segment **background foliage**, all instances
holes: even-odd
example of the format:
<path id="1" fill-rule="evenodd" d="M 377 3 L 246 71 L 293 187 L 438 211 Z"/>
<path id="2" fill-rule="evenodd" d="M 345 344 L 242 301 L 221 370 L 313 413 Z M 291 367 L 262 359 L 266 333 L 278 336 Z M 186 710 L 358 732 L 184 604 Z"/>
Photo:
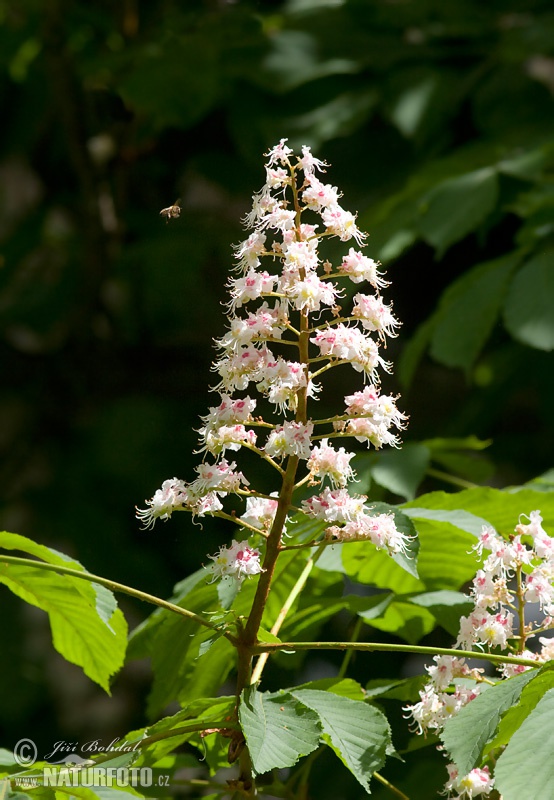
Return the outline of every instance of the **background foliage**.
<path id="1" fill-rule="evenodd" d="M 231 259 L 230 243 L 241 240 L 240 218 L 262 181 L 260 154 L 283 136 L 294 146 L 308 144 L 333 165 L 333 176 L 370 236 L 368 254 L 384 261 L 403 330 L 389 357 L 397 362 L 401 407 L 412 416 L 402 455 L 364 456 L 373 497 L 391 500 L 412 499 L 417 487 L 449 490 L 439 471 L 498 486 L 523 483 L 551 468 L 554 322 L 554 13 L 546 0 L 480 3 L 469 0 L 290 0 L 286 2 L 110 2 L 3 0 L 0 4 L 0 50 L 3 123 L 0 135 L 0 290 L 2 526 L 71 553 L 90 569 L 164 596 L 228 536 L 207 522 L 202 532 L 180 519 L 149 534 L 139 531 L 132 510 L 168 476 L 190 477 L 198 416 L 208 407 L 212 337 L 223 333 L 220 303 Z M 5 696 L 0 713 L 7 746 L 29 734 L 44 741 L 118 736 L 142 717 L 148 663 L 134 661 L 116 684 L 111 703 L 51 650 L 46 619 L 2 590 L 5 654 L 0 667 Z M 158 212 L 180 197 L 182 215 L 167 225 Z M 122 602 L 131 625 L 144 617 L 144 609 Z M 400 668 L 381 655 L 374 660 L 380 675 Z M 328 661 L 312 665 L 329 675 Z M 458 437 L 456 446 L 438 437 Z"/>

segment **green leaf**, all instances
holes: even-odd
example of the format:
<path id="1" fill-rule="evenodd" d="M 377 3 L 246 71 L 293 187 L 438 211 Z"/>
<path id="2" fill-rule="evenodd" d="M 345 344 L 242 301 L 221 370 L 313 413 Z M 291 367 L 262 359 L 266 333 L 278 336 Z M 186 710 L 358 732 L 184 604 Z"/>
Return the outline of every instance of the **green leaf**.
<path id="1" fill-rule="evenodd" d="M 457 637 L 459 631 L 460 617 L 469 614 L 475 604 L 465 595 L 459 592 L 445 590 L 432 592 L 422 593 L 411 598 L 411 603 L 421 606 L 429 610 L 432 615 L 443 628 L 453 636 Z"/>
<path id="2" fill-rule="evenodd" d="M 477 483 L 482 483 L 489 479 L 494 473 L 495 467 L 489 458 L 479 453 L 491 445 L 491 440 L 481 440 L 474 436 L 470 436 L 462 439 L 454 438 L 439 438 L 427 440 L 421 443 L 429 448 L 432 462 L 436 463 L 449 472 Z"/>
<path id="3" fill-rule="evenodd" d="M 415 374 L 418 366 L 431 340 L 436 322 L 435 316 L 432 316 L 420 325 L 410 339 L 404 346 L 399 359 L 397 367 L 397 373 L 402 386 L 406 389 L 411 386 Z"/>
<path id="4" fill-rule="evenodd" d="M 504 318 L 507 329 L 516 340 L 535 348 L 546 351 L 554 350 L 554 250 L 550 249 L 539 253 L 524 264 L 514 277 L 504 306 Z"/>
<path id="5" fill-rule="evenodd" d="M 482 527 L 488 524 L 486 520 L 476 516 L 462 509 L 450 510 L 419 508 L 411 508 L 404 508 L 404 513 L 412 519 L 429 520 L 448 523 L 462 530 L 472 534 L 476 537 L 480 534 Z"/>
<path id="6" fill-rule="evenodd" d="M 125 739 L 129 742 L 139 741 L 145 736 L 166 733 L 198 724 L 202 724 L 206 728 L 211 728 L 217 724 L 225 726 L 227 720 L 231 719 L 234 711 L 236 701 L 235 697 L 221 696 L 223 697 L 205 697 L 194 701 L 185 706 L 182 710 L 171 716 L 165 717 L 154 724 L 143 730 L 126 734 Z M 163 738 L 149 745 L 147 749 L 143 750 L 140 761 L 140 766 L 153 766 L 170 753 L 181 746 L 183 742 L 188 742 L 197 747 L 200 752 L 204 753 L 204 739 L 200 732 L 196 731 Z M 209 735 L 224 740 L 223 748 L 227 750 L 229 743 L 228 739 L 215 732 Z M 214 750 L 216 746 L 212 739 L 211 743 Z"/>
<path id="7" fill-rule="evenodd" d="M 357 456 L 355 461 L 358 478 L 362 483 L 358 491 L 367 491 L 369 486 L 365 487 L 362 472 L 364 468 L 368 470 L 370 476 L 376 483 L 394 493 L 408 500 L 414 498 L 418 487 L 425 475 L 429 462 L 429 450 L 424 444 L 410 443 L 398 450 L 391 449 L 378 454 L 365 454 Z"/>
<path id="8" fill-rule="evenodd" d="M 433 492 L 419 497 L 414 501 L 404 504 L 401 508 L 405 514 L 410 514 L 417 507 L 430 509 L 461 510 L 485 521 L 499 532 L 507 535 L 513 532 L 521 514 L 529 515 L 530 511 L 539 509 L 543 517 L 545 528 L 554 527 L 554 492 L 542 492 L 524 488 L 512 491 L 493 489 L 489 487 L 480 487 L 455 493 Z M 423 541 L 419 564 L 421 573 L 421 560 L 423 556 Z M 466 529 L 471 528 L 460 525 Z"/>
<path id="9" fill-rule="evenodd" d="M 127 626 L 121 610 L 115 609 L 107 623 L 98 612 L 99 603 L 104 614 L 113 607 L 111 598 L 104 594 L 99 597 L 87 581 L 24 565 L 0 563 L 0 580 L 18 597 L 48 613 L 54 647 L 65 659 L 81 667 L 87 676 L 109 693 L 110 678 L 122 667 L 125 654 L 127 634 Z M 61 561 L 67 566 L 68 562 L 59 554 L 44 548 L 49 553 L 41 553 L 55 563 Z M 2 534 L 3 546 L 8 546 L 6 537 L 15 537 L 15 534 Z M 33 547 L 31 542 L 25 551 L 34 550 L 38 553 L 42 546 Z M 17 549 L 22 549 L 22 542 L 18 541 Z"/>
<path id="10" fill-rule="evenodd" d="M 0 535 L 0 547 L 9 550 L 19 550 L 49 563 L 67 567 L 81 571 L 85 571 L 83 565 L 78 561 L 54 549 L 38 543 L 22 535 L 2 531 Z M 94 599 L 96 609 L 99 616 L 109 628 L 109 622 L 117 606 L 116 599 L 112 592 L 102 585 L 86 580 L 77 580 L 67 576 L 69 580 L 74 580 L 75 589 L 87 599 Z"/>
<path id="11" fill-rule="evenodd" d="M 523 721 L 531 712 L 545 693 L 554 687 L 554 664 L 550 662 L 525 686 L 517 703 L 505 713 L 499 725 L 497 734 L 493 741 L 486 747 L 486 752 L 507 744 L 514 733 L 521 725 Z"/>
<path id="12" fill-rule="evenodd" d="M 420 698 L 419 693 L 428 680 L 428 676 L 424 675 L 419 675 L 411 678 L 395 680 L 385 679 L 376 679 L 370 680 L 366 686 L 366 698 L 378 698 L 399 700 L 403 702 L 418 702 Z"/>
<path id="13" fill-rule="evenodd" d="M 324 732 L 324 739 L 367 792 L 370 793 L 369 785 L 372 774 L 383 766 L 390 743 L 390 729 L 385 716 L 377 709 L 363 702 L 359 702 L 327 692 L 315 690 L 301 689 L 290 692 L 306 706 L 316 712 Z"/>
<path id="14" fill-rule="evenodd" d="M 149 715 L 154 716 L 175 699 L 184 704 L 198 697 L 215 694 L 233 666 L 237 654 L 226 638 L 214 636 L 214 630 L 202 628 L 193 620 L 184 619 L 170 612 L 164 612 L 158 616 L 155 611 L 149 624 L 141 629 L 137 646 L 133 649 L 133 657 L 138 653 L 151 657 L 154 680 L 148 703 Z M 177 603 L 197 613 L 219 609 L 217 585 L 206 583 L 206 575 L 204 570 L 198 580 L 198 575 L 191 576 L 191 580 L 182 584 L 182 597 Z"/>
<path id="15" fill-rule="evenodd" d="M 448 287 L 442 296 L 436 314 L 436 322 L 431 339 L 430 352 L 433 358 L 449 367 L 458 367 L 468 371 L 477 358 L 490 334 L 498 317 L 510 276 L 521 259 L 521 255 L 517 252 L 478 266 L 465 273 Z"/>
<path id="16" fill-rule="evenodd" d="M 398 594 L 403 594 L 424 589 L 426 585 L 402 568 L 386 553 L 365 542 L 353 543 L 334 545 L 326 550 L 336 550 L 341 556 L 344 571 L 347 576 L 360 583 L 373 585 L 379 588 L 390 589 Z"/>
<path id="17" fill-rule="evenodd" d="M 260 693 L 252 686 L 242 692 L 239 708 L 239 719 L 248 747 L 255 772 L 261 774 L 276 768 L 292 767 L 300 758 L 314 751 L 319 744 L 320 732 L 317 714 L 286 692 L 276 694 Z"/>
<path id="18" fill-rule="evenodd" d="M 415 644 L 431 631 L 436 625 L 434 616 L 424 608 L 418 608 L 408 601 L 397 598 L 389 604 L 382 616 L 365 618 L 363 613 L 359 614 L 368 624 L 377 629 L 391 633 L 403 639 L 411 644 Z"/>
<path id="19" fill-rule="evenodd" d="M 294 692 L 301 689 L 320 690 L 333 693 L 357 701 L 363 701 L 365 698 L 365 692 L 359 683 L 353 679 L 327 678 L 323 678 L 306 683 L 294 688 Z"/>
<path id="20" fill-rule="evenodd" d="M 513 736 L 505 751 L 499 757 L 495 767 L 495 785 L 505 800 L 521 800 L 524 796 L 535 800 L 551 800 L 554 781 L 554 761 L 552 757 L 552 720 L 554 716 L 554 689 L 549 689 Z"/>
<path id="21" fill-rule="evenodd" d="M 445 521 L 438 521 L 417 517 L 417 527 L 421 550 L 419 554 L 418 566 L 420 578 L 425 588 L 432 590 L 452 589 L 456 590 L 475 575 L 478 564 L 477 557 L 470 551 L 476 542 L 474 536 Z"/>
<path id="22" fill-rule="evenodd" d="M 420 546 L 417 531 L 410 518 L 401 511 L 398 507 L 380 502 L 372 502 L 367 513 L 371 516 L 382 514 L 392 514 L 397 529 L 408 538 L 405 552 L 393 553 L 389 557 L 410 575 L 418 579 L 418 558 Z"/>
<path id="23" fill-rule="evenodd" d="M 446 180 L 434 188 L 422 199 L 420 208 L 421 214 L 418 226 L 423 238 L 437 249 L 437 254 L 440 259 L 450 245 L 464 237 L 480 225 L 495 207 L 498 195 L 498 177 L 495 168 L 487 167 Z"/>
<path id="24" fill-rule="evenodd" d="M 502 714 L 510 708 L 518 699 L 523 689 L 537 674 L 533 669 L 505 681 L 501 681 L 494 686 L 482 691 L 480 695 L 463 707 L 457 715 L 446 722 L 441 738 L 460 774 L 464 775 L 471 771 L 479 762 L 484 748 L 494 735 Z"/>
<path id="25" fill-rule="evenodd" d="M 162 624 L 169 618 L 175 616 L 165 609 L 157 608 L 140 624 L 133 630 L 129 638 L 127 660 L 133 659 L 146 658 L 150 656 L 157 631 Z M 177 605 L 182 604 L 183 607 L 188 607 L 187 603 L 189 596 L 198 585 L 204 585 L 206 581 L 206 569 L 200 569 L 190 575 L 175 586 L 170 601 Z"/>

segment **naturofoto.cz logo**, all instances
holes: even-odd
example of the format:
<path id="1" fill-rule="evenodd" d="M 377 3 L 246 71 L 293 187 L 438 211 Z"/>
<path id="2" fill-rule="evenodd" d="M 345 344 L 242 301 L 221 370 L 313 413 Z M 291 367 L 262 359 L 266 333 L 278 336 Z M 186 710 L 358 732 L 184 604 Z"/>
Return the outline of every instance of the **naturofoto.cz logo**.
<path id="1" fill-rule="evenodd" d="M 40 786 L 53 788 L 94 787 L 113 787 L 117 788 L 136 787 L 147 789 L 152 787 L 158 791 L 166 787 L 170 788 L 170 776 L 167 772 L 148 767 L 134 767 L 129 764 L 139 752 L 139 742 L 118 742 L 114 740 L 105 747 L 98 739 L 80 746 L 76 743 L 56 742 L 52 750 L 40 760 L 38 756 L 38 748 L 32 739 L 21 739 L 15 745 L 13 753 L 15 763 L 28 770 L 29 774 L 6 776 L 7 787 L 15 786 L 21 789 L 32 789 Z M 113 763 L 100 764 L 83 757 L 77 750 L 88 755 L 93 753 L 102 757 L 101 761 Z M 5 800 L 6 789 L 0 781 L 0 800 Z M 120 765 L 122 756 L 126 757 L 127 765 Z M 119 766 L 113 766 L 116 757 L 120 762 Z M 48 762 L 52 757 L 59 759 L 54 762 Z"/>
<path id="2" fill-rule="evenodd" d="M 86 766 L 63 768 L 52 766 L 45 767 L 35 775 L 23 776 L 14 776 L 11 780 L 19 787 L 31 788 L 40 786 L 47 787 L 65 787 L 69 788 L 78 787 L 90 788 L 95 787 L 133 787 L 148 788 L 153 786 L 161 788 L 169 786 L 169 774 L 149 768 Z"/>

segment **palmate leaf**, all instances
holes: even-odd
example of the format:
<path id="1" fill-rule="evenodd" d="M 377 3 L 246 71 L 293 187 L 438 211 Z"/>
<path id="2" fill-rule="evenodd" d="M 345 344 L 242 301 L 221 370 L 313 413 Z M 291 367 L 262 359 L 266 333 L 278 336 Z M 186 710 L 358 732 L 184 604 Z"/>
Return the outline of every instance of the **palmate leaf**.
<path id="1" fill-rule="evenodd" d="M 87 676 L 109 692 L 109 680 L 122 666 L 125 654 L 127 637 L 127 625 L 122 613 L 117 607 L 112 593 L 102 587 L 98 587 L 83 579 L 61 574 L 24 564 L 9 564 L 0 562 L 0 579 L 11 591 L 22 599 L 48 613 L 54 648 L 67 660 L 81 667 Z M 17 549 L 38 557 L 44 561 L 83 571 L 82 565 L 49 548 L 35 543 L 25 537 L 4 532 L 0 536 L 0 545 L 9 549 Z"/>
<path id="2" fill-rule="evenodd" d="M 239 717 L 256 773 L 260 774 L 274 769 L 293 766 L 299 758 L 314 751 L 321 740 L 327 743 L 368 793 L 371 775 L 383 765 L 390 742 L 390 730 L 387 720 L 379 710 L 363 702 L 344 695 L 345 681 L 331 684 L 328 691 L 301 687 L 286 691 L 261 694 L 254 686 L 244 690 L 239 709 Z M 352 687 L 348 685 L 348 694 L 352 692 Z M 356 695 L 360 691 L 356 685 Z"/>

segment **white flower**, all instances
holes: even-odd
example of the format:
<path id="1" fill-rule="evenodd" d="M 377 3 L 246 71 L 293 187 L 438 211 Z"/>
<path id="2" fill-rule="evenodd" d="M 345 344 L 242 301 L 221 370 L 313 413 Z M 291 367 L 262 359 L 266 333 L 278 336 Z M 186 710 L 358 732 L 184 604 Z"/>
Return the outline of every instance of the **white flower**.
<path id="1" fill-rule="evenodd" d="M 328 439 L 324 438 L 319 446 L 315 446 L 312 451 L 307 466 L 312 476 L 323 478 L 328 477 L 333 487 L 344 487 L 354 476 L 354 472 L 349 463 L 355 454 L 346 452 L 342 447 L 337 450 L 328 443 Z"/>
<path id="2" fill-rule="evenodd" d="M 302 510 L 309 516 L 328 522 L 345 523 L 355 521 L 364 513 L 364 502 L 367 498 L 363 495 L 350 495 L 346 489 L 329 489 L 327 486 L 321 494 L 310 497 L 302 503 Z"/>
<path id="3" fill-rule="evenodd" d="M 272 457 L 282 457 L 288 455 L 295 455 L 302 459 L 306 460 L 310 457 L 311 447 L 311 437 L 313 430 L 313 423 L 310 422 L 306 423 L 285 421 L 282 426 L 279 426 L 270 433 L 264 448 L 265 452 Z"/>
<path id="4" fill-rule="evenodd" d="M 246 501 L 246 512 L 239 518 L 246 523 L 261 530 L 269 530 L 273 522 L 278 505 L 277 493 L 273 493 L 276 499 L 272 499 L 256 497 L 248 497 Z"/>
<path id="5" fill-rule="evenodd" d="M 230 547 L 222 546 L 217 554 L 213 556 L 209 556 L 214 562 L 211 566 L 207 568 L 213 574 L 214 579 L 229 576 L 234 577 L 240 584 L 245 577 L 261 573 L 263 571 L 260 562 L 260 552 L 256 549 L 250 547 L 247 540 L 239 542 L 233 540 Z"/>
<path id="6" fill-rule="evenodd" d="M 188 495 L 185 483 L 177 478 L 173 478 L 163 482 L 161 489 L 157 490 L 152 498 L 146 501 L 148 508 L 144 509 L 136 509 L 136 517 L 141 520 L 144 529 L 152 529 L 157 518 L 167 521 L 175 510 L 183 508 L 183 504 L 186 503 Z"/>
<path id="7" fill-rule="evenodd" d="M 390 284 L 382 278 L 378 270 L 379 263 L 357 251 L 350 247 L 348 255 L 344 257 L 340 268 L 340 272 L 350 277 L 352 283 L 360 283 L 367 280 L 375 289 L 383 288 Z"/>

